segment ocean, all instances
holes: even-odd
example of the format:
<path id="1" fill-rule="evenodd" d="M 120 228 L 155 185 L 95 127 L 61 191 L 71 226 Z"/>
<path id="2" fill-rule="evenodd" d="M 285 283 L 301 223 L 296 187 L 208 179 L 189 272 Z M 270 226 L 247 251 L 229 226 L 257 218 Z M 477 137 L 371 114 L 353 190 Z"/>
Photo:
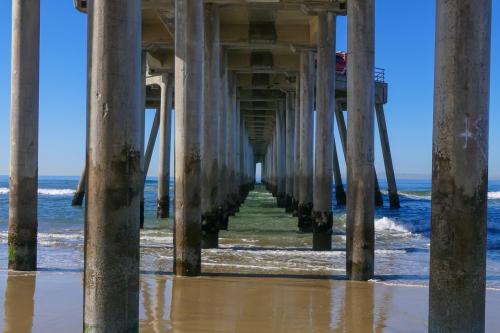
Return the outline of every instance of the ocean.
<path id="1" fill-rule="evenodd" d="M 297 229 L 297 220 L 276 206 L 276 200 L 259 184 L 249 196 L 237 215 L 229 219 L 229 231 L 220 231 L 220 249 L 202 250 L 202 271 L 213 273 L 237 273 L 263 275 L 276 274 L 285 276 L 324 275 L 341 279 L 345 277 L 345 208 L 334 208 L 334 231 L 332 252 L 312 252 L 312 234 L 300 234 Z M 381 182 L 385 203 L 384 207 L 377 208 L 375 221 L 376 241 L 375 281 L 382 284 L 411 285 L 428 285 L 430 214 L 430 195 L 431 185 L 429 180 L 398 179 L 398 187 L 400 194 L 401 208 L 397 210 L 389 209 L 385 182 Z M 40 271 L 79 271 L 83 269 L 83 236 L 84 208 L 71 206 L 71 200 L 78 181 L 78 177 L 39 177 L 39 207 L 38 266 Z M 141 272 L 172 272 L 172 219 L 156 220 L 156 179 L 147 179 L 145 193 L 145 229 L 141 231 Z M 488 234 L 487 289 L 500 289 L 500 181 L 491 181 L 489 185 L 488 202 Z M 0 270 L 7 270 L 8 190 L 8 177 L 0 176 Z"/>

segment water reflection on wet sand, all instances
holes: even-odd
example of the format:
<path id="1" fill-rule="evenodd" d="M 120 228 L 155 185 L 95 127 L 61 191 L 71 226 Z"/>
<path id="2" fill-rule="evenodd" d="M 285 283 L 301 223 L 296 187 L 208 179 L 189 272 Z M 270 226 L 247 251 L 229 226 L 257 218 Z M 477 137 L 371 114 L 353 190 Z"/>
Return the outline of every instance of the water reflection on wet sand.
<path id="1" fill-rule="evenodd" d="M 232 277 L 223 276 L 192 278 L 175 278 L 169 275 L 158 275 L 144 274 L 141 280 L 141 332 L 292 332 L 383 332 L 391 310 L 396 316 L 393 325 L 409 319 L 406 315 L 394 312 L 395 305 L 391 304 L 393 291 L 398 292 L 398 288 L 366 283 L 351 283 L 344 281 L 284 278 Z M 70 272 L 40 272 L 36 274 L 1 272 L 0 277 L 0 291 L 3 298 L 1 315 L 3 324 L 2 332 L 26 333 L 31 332 L 80 332 L 82 315 L 82 282 L 80 273 Z M 417 306 L 422 308 L 416 327 L 425 330 L 425 302 L 417 302 Z M 422 288 L 399 288 L 411 292 Z"/>
<path id="2" fill-rule="evenodd" d="M 334 280 L 261 277 L 216 276 L 193 278 L 175 278 L 170 275 L 143 274 L 141 278 L 141 288 L 140 331 L 144 333 L 174 332 L 178 333 L 207 332 L 312 332 L 316 333 L 329 332 L 426 332 L 427 288 L 417 287 L 388 286 L 375 283 L 360 283 Z M 0 272 L 0 292 L 3 297 L 0 313 L 3 333 L 53 332 L 81 332 L 82 308 L 82 283 L 81 272 L 39 272 L 35 274 Z M 487 331 L 494 332 L 500 327 L 500 323 L 494 314 L 500 307 L 500 293 L 489 291 L 487 295 Z"/>

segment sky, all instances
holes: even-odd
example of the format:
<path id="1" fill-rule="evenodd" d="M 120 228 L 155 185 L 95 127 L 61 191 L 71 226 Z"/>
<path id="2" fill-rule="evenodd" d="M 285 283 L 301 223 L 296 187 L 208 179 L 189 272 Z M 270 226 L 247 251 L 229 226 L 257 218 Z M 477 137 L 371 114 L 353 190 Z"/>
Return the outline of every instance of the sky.
<path id="1" fill-rule="evenodd" d="M 432 149 L 432 136 L 435 0 L 406 1 L 396 0 L 377 0 L 376 5 L 376 66 L 386 69 L 386 80 L 389 84 L 389 99 L 385 109 L 394 166 L 397 178 L 429 178 L 431 173 Z M 41 0 L 40 96 L 39 163 L 39 176 L 78 176 L 84 164 L 85 128 L 86 64 L 86 15 L 75 11 L 72 0 Z M 0 175 L 9 175 L 9 151 L 11 32 L 11 0 L 1 0 L 0 5 Z M 500 179 L 500 86 L 500 1 L 493 1 L 490 108 L 490 179 Z M 347 22 L 345 16 L 337 19 L 337 50 L 346 50 Z M 385 177 L 379 138 L 376 131 L 375 142 L 375 165 L 380 178 Z M 156 145 L 148 175 L 157 175 L 157 149 Z M 146 138 L 155 112 L 146 110 Z M 342 170 L 346 171 L 339 145 Z"/>

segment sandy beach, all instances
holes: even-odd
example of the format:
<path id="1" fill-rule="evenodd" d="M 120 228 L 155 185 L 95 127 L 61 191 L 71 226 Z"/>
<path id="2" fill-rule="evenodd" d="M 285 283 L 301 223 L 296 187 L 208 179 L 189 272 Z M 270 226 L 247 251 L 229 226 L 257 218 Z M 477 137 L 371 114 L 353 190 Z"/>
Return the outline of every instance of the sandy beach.
<path id="1" fill-rule="evenodd" d="M 428 291 L 427 287 L 385 285 L 380 283 L 359 283 L 335 280 L 232 276 L 205 276 L 197 278 L 180 278 L 169 275 L 147 273 L 141 275 L 140 332 L 146 333 L 173 332 L 267 332 L 271 333 L 286 332 L 427 332 L 427 313 Z M 0 295 L 4 295 L 0 307 L 2 333 L 65 333 L 82 331 L 82 272 L 44 271 L 26 274 L 2 271 L 0 275 Z M 486 308 L 486 332 L 499 332 L 500 319 L 497 315 L 500 309 L 500 292 L 488 289 Z"/>

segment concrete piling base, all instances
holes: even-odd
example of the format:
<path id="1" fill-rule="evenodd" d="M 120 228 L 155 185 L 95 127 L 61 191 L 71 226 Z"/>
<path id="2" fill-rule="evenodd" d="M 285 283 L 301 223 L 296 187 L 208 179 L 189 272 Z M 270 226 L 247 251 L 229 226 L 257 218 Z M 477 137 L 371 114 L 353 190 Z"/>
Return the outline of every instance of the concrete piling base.
<path id="1" fill-rule="evenodd" d="M 313 205 L 312 203 L 308 203 L 304 204 L 300 203 L 298 206 L 298 211 L 297 215 L 298 219 L 298 225 L 299 231 L 304 233 L 308 233 L 312 232 L 312 213 Z"/>
<path id="2" fill-rule="evenodd" d="M 312 214 L 313 243 L 313 251 L 330 251 L 332 248 L 332 234 L 333 218 L 333 214 L 331 211 L 327 212 L 320 212 L 314 211 Z"/>
<path id="3" fill-rule="evenodd" d="M 285 209 L 286 213 L 292 213 L 293 211 L 293 199 L 291 195 L 286 195 L 285 198 Z"/>
<path id="4" fill-rule="evenodd" d="M 219 232 L 217 211 L 213 212 L 204 214 L 202 216 L 202 248 L 205 249 L 218 248 L 218 236 Z"/>
<path id="5" fill-rule="evenodd" d="M 140 202 L 140 228 L 143 229 L 144 225 L 144 202 L 142 199 Z"/>
<path id="6" fill-rule="evenodd" d="M 277 195 L 277 206 L 280 208 L 286 208 L 286 195 L 283 193 L 281 193 Z"/>
<path id="7" fill-rule="evenodd" d="M 73 196 L 73 198 L 71 204 L 73 206 L 82 206 L 85 193 L 84 191 L 76 191 Z"/>
<path id="8" fill-rule="evenodd" d="M 346 204 L 346 194 L 342 184 L 341 186 L 336 186 L 335 194 L 337 206 L 345 206 Z"/>
<path id="9" fill-rule="evenodd" d="M 169 216 L 169 203 L 170 201 L 169 196 L 157 200 L 157 218 L 168 218 Z"/>

